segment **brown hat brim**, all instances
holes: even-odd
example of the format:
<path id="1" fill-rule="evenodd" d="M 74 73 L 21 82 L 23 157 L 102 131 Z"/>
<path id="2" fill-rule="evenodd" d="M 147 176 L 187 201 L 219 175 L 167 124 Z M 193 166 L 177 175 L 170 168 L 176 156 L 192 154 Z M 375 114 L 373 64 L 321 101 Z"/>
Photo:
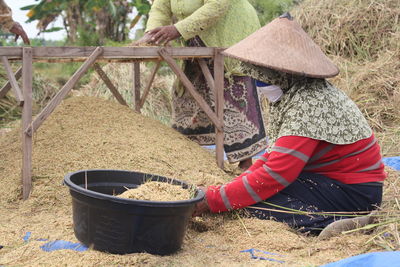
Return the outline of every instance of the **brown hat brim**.
<path id="1" fill-rule="evenodd" d="M 265 26 L 243 40 L 224 51 L 224 55 L 252 64 L 288 73 L 315 78 L 328 78 L 336 76 L 340 71 L 337 67 L 322 51 L 312 40 L 299 24 L 294 21 L 287 18 L 277 18 Z"/>

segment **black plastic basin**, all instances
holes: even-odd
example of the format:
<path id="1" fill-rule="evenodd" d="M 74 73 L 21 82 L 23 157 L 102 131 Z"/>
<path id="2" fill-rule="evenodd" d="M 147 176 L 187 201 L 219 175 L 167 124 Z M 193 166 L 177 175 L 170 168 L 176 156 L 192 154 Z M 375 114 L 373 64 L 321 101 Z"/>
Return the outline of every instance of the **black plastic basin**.
<path id="1" fill-rule="evenodd" d="M 136 172 L 117 170 L 83 170 L 67 174 L 64 179 L 64 183 L 69 187 L 72 199 L 74 231 L 77 238 L 80 242 L 97 250 L 117 254 L 123 254 L 141 252 L 162 255 L 172 254 L 181 248 L 188 223 L 196 203 L 204 199 L 204 191 L 197 190 L 193 199 L 180 201 L 162 202 L 124 199 L 113 196 L 122 193 L 128 188 L 134 188 L 148 180 L 167 182 L 187 188 L 189 185 L 184 182 L 159 176 Z"/>

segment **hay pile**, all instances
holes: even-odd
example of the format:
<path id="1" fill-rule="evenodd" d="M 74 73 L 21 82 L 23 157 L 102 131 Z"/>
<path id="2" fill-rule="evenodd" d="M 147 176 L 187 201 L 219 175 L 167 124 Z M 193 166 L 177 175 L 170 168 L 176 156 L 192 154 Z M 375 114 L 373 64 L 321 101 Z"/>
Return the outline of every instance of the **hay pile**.
<path id="1" fill-rule="evenodd" d="M 172 106 L 171 91 L 175 78 L 176 77 L 169 72 L 169 68 L 161 66 L 156 75 L 151 88 L 150 92 L 147 97 L 143 107 L 141 113 L 147 116 L 158 120 L 168 125 L 169 125 L 171 120 Z M 111 63 L 105 65 L 103 69 L 130 107 L 133 108 L 133 69 L 132 64 Z M 116 100 L 112 94 L 96 72 L 92 77 L 91 81 L 80 90 L 84 94 L 90 96 L 103 97 L 101 98 Z M 150 75 L 156 64 L 148 62 L 140 64 L 141 80 L 141 90 L 142 94 L 149 81 Z"/>
<path id="2" fill-rule="evenodd" d="M 19 134 L 17 130 L 8 133 L 0 138 L 0 175 L 2 185 L 0 189 L 0 245 L 6 246 L 0 250 L 0 265 L 47 266 L 63 265 L 72 266 L 108 266 L 135 265 L 158 266 L 199 266 L 211 263 L 215 266 L 234 266 L 253 265 L 265 266 L 266 262 L 252 260 L 249 253 L 239 252 L 247 249 L 254 248 L 283 255 L 272 257 L 278 260 L 283 260 L 287 266 L 298 265 L 318 265 L 354 255 L 379 249 L 372 244 L 364 245 L 371 236 L 358 233 L 319 242 L 313 237 L 306 237 L 296 233 L 281 223 L 247 218 L 238 219 L 238 214 L 212 215 L 196 219 L 187 233 L 182 250 L 174 255 L 162 257 L 145 254 L 111 255 L 91 250 L 82 253 L 66 250 L 55 251 L 50 253 L 42 251 L 40 247 L 44 242 L 36 239 L 46 238 L 50 241 L 61 240 L 77 242 L 73 233 L 71 200 L 67 188 L 60 183 L 67 172 L 93 168 L 105 168 L 135 170 L 179 179 L 189 183 L 206 185 L 224 182 L 231 178 L 224 172 L 217 168 L 214 156 L 168 127 L 154 120 L 141 116 L 114 102 L 91 97 L 74 97 L 66 100 L 43 125 L 35 136 L 33 160 L 34 189 L 31 197 L 26 201 L 19 200 L 20 184 L 19 180 L 21 157 Z M 22 239 L 26 232 L 32 232 L 31 241 L 25 243 Z M 267 262 L 269 264 L 283 266 L 276 262 Z"/>
<path id="3" fill-rule="evenodd" d="M 347 93 L 358 105 L 381 140 L 385 145 L 383 152 L 385 156 L 397 156 L 400 150 L 400 142 L 398 142 L 400 127 L 400 69 L 400 6 L 398 0 L 387 0 L 383 1 L 375 0 L 305 0 L 292 12 L 294 16 L 315 41 L 334 61 L 339 66 L 341 73 L 331 81 Z"/>
<path id="4" fill-rule="evenodd" d="M 190 190 L 182 188 L 182 186 L 178 185 L 173 185 L 168 183 L 162 182 L 151 181 L 143 184 L 136 188 L 126 190 L 126 191 L 121 194 L 117 195 L 117 197 L 131 199 L 139 200 L 156 201 L 171 201 L 188 200 L 192 198 L 193 192 Z"/>

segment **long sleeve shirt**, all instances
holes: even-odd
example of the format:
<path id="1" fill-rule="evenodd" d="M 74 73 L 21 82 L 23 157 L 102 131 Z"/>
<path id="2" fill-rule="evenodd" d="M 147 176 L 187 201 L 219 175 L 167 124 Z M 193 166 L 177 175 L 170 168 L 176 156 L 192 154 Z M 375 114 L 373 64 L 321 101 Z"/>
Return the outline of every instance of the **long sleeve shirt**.
<path id="1" fill-rule="evenodd" d="M 227 47 L 232 46 L 260 28 L 260 24 L 255 9 L 251 6 L 247 0 L 155 0 L 151 8 L 146 28 L 146 31 L 151 30 L 157 27 L 174 24 L 185 41 L 198 35 L 207 47 Z M 238 61 L 231 59 L 225 59 L 226 70 L 230 73 L 238 75 L 241 74 Z"/>
<path id="2" fill-rule="evenodd" d="M 210 186 L 205 194 L 211 212 L 219 212 L 246 207 L 271 197 L 294 182 L 301 172 L 308 172 L 317 173 L 346 184 L 353 184 L 382 181 L 386 178 L 380 152 L 380 148 L 373 134 L 371 137 L 351 144 L 343 145 L 335 145 L 327 142 L 299 136 L 286 136 L 280 137 L 272 148 L 270 153 L 266 153 L 259 159 L 245 172 L 229 183 L 221 186 Z"/>
<path id="3" fill-rule="evenodd" d="M 14 23 L 13 19 L 12 18 L 12 12 L 11 10 L 3 0 L 0 0 L 0 28 L 4 31 L 8 31 L 13 27 Z"/>

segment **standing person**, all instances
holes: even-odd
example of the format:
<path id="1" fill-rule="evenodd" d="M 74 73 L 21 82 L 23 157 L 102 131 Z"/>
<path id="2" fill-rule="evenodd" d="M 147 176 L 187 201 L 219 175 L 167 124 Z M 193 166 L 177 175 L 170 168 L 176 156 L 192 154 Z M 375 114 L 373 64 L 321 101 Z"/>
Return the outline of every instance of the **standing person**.
<path id="1" fill-rule="evenodd" d="M 259 21 L 255 9 L 245 0 L 155 0 L 150 11 L 145 36 L 138 42 L 161 44 L 181 37 L 185 46 L 198 47 L 228 47 L 238 42 L 260 28 Z M 224 147 L 229 162 L 239 162 L 239 167 L 246 169 L 252 165 L 252 157 L 266 148 L 266 139 L 262 115 L 257 92 L 254 80 L 242 73 L 239 69 L 239 61 L 228 59 L 225 63 L 225 84 L 224 95 L 225 99 L 224 116 L 224 130 L 225 134 Z M 212 123 L 190 94 L 180 83 L 176 83 L 173 99 L 174 110 L 173 115 L 173 127 L 180 132 L 201 145 L 211 145 L 215 143 L 215 129 Z M 215 108 L 213 93 L 208 86 L 197 61 L 186 61 L 184 65 L 184 71 L 198 91 L 211 106 Z M 212 62 L 208 61 L 209 70 L 213 73 Z"/>
<path id="2" fill-rule="evenodd" d="M 14 22 L 12 18 L 12 12 L 11 10 L 3 0 L 0 0 L 0 26 L 3 31 L 8 31 L 15 34 L 15 40 L 16 42 L 20 35 L 22 39 L 25 44 L 30 44 L 30 41 L 26 33 L 22 27 L 18 22 Z"/>
<path id="3" fill-rule="evenodd" d="M 194 215 L 199 215 L 205 211 L 220 212 L 236 209 L 245 208 L 253 215 L 262 219 L 273 218 L 306 232 L 317 233 L 331 223 L 354 213 L 367 214 L 381 204 L 383 182 L 386 177 L 378 143 L 365 118 L 352 100 L 324 78 L 337 76 L 339 71 L 290 15 L 278 18 L 237 44 L 224 51 L 225 55 L 244 61 L 244 72 L 258 80 L 258 86 L 263 87 L 270 102 L 268 133 L 270 144 L 269 150 L 246 171 L 229 183 L 221 186 L 210 186 L 206 192 L 206 200 L 198 205 Z M 323 212 L 339 214 L 335 216 L 325 216 Z M 300 213 L 290 213 L 297 209 Z"/>

